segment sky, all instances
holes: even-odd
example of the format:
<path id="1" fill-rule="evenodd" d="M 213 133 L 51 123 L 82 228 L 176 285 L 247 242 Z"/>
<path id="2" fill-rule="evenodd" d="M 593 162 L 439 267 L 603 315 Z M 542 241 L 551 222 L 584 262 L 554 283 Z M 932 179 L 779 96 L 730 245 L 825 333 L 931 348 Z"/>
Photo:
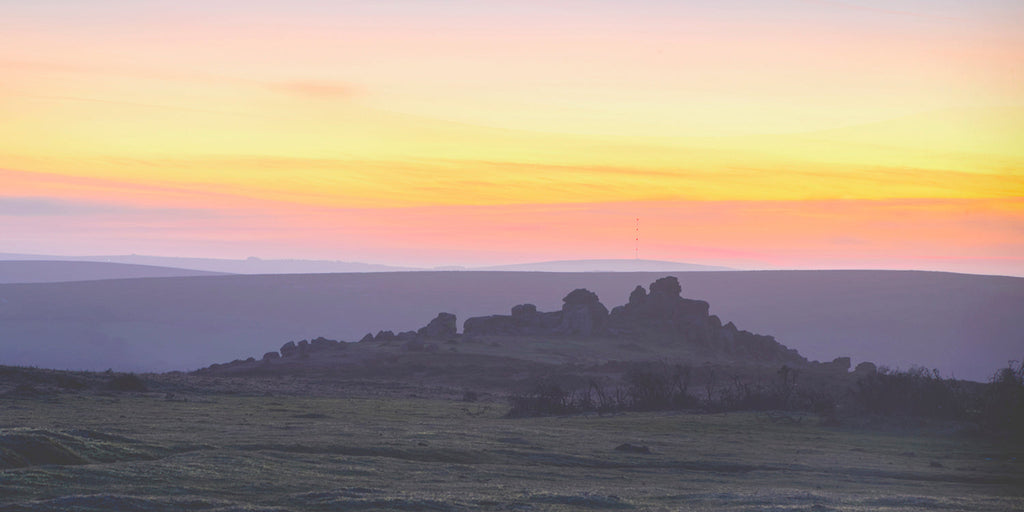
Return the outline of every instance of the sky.
<path id="1" fill-rule="evenodd" d="M 1024 2 L 927 0 L 515 1 L 461 0 L 290 1 L 0 0 L 0 252 L 66 255 L 137 254 L 198 257 L 323 259 L 417 266 L 486 265 L 562 259 L 644 258 L 746 268 L 900 268 L 1024 276 L 1024 30 Z"/>

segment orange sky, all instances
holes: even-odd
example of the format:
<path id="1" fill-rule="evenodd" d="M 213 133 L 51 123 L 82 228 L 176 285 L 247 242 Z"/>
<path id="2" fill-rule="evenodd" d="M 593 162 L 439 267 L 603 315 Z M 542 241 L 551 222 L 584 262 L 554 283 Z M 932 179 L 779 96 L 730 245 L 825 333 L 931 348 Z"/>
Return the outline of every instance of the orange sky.
<path id="1" fill-rule="evenodd" d="M 634 218 L 642 218 L 641 257 L 752 268 L 915 268 L 1024 275 L 1024 7 L 1015 2 L 831 1 L 784 0 L 677 5 L 673 2 L 271 2 L 66 2 L 44 0 L 0 7 L 0 252 L 62 254 L 138 253 L 187 256 L 320 258 L 422 266 L 492 264 L 539 260 L 632 257 Z"/>

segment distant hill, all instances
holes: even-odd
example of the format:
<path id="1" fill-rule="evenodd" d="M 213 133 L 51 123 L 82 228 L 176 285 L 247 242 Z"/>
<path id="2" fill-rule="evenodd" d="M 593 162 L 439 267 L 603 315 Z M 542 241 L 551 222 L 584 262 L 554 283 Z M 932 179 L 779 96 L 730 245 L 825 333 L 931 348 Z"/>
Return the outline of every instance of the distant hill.
<path id="1" fill-rule="evenodd" d="M 167 267 L 233 274 L 309 274 L 365 272 L 470 270 L 479 271 L 589 272 L 658 272 L 735 270 L 727 267 L 703 265 L 666 261 L 626 259 L 603 259 L 551 261 L 481 267 L 450 266 L 431 269 L 326 260 L 264 259 L 253 257 L 242 260 L 228 259 L 173 257 L 137 255 L 81 256 L 58 256 L 0 253 L 0 260 L 39 261 L 83 261 Z"/>
<path id="2" fill-rule="evenodd" d="M 355 342 L 369 332 L 417 330 L 443 311 L 457 315 L 459 328 L 468 317 L 508 313 L 514 305 L 533 302 L 541 312 L 559 309 L 562 297 L 575 288 L 589 288 L 608 304 L 623 304 L 637 285 L 646 286 L 667 274 L 618 272 L 603 273 L 465 272 L 404 272 L 313 275 L 215 276 L 0 285 L 0 364 L 31 365 L 53 368 L 147 370 L 193 369 L 278 348 L 287 341 L 325 337 Z M 674 272 L 682 286 L 682 296 L 710 302 L 711 313 L 734 322 L 739 329 L 769 335 L 808 358 L 825 361 L 841 355 L 904 368 L 916 363 L 969 379 L 984 380 L 1009 360 L 1024 358 L 1024 278 L 904 271 L 729 271 L 721 272 Z"/>
<path id="3" fill-rule="evenodd" d="M 83 256 L 58 256 L 0 253 L 0 260 L 39 260 L 62 261 L 86 261 L 169 267 L 219 273 L 240 274 L 292 274 L 315 273 L 378 272 L 421 270 L 411 267 L 402 267 L 354 262 L 323 260 L 269 259 L 252 257 L 242 260 L 228 259 L 173 257 L 137 255 Z"/>
<path id="4" fill-rule="evenodd" d="M 206 275 L 222 275 L 222 273 L 209 272 L 177 268 L 143 265 L 97 262 L 59 261 L 0 261 L 0 283 L 42 283 L 134 278 L 169 277 L 201 276 Z"/>
<path id="5" fill-rule="evenodd" d="M 475 270 L 492 271 L 525 271 L 548 272 L 667 272 L 690 271 L 717 271 L 734 270 L 727 267 L 713 266 L 667 261 L 631 259 L 589 259 L 587 260 L 565 260 L 483 267 Z"/>

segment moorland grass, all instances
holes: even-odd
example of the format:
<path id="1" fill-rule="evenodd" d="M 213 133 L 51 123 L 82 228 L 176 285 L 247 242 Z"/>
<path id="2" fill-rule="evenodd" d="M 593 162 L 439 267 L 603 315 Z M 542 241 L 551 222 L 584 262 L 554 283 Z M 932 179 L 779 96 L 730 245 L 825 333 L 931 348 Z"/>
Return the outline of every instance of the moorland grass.
<path id="1" fill-rule="evenodd" d="M 765 413 L 694 414 L 662 412 L 507 419 L 505 403 L 408 398 L 350 398 L 205 394 L 120 393 L 109 394 L 67 393 L 44 399 L 0 400 L 0 440 L 31 433 L 45 437 L 70 455 L 68 460 L 46 460 L 0 470 L 0 511 L 81 510 L 806 510 L 1011 510 L 1024 508 L 1024 451 L 1020 446 L 973 437 L 915 430 L 871 431 L 825 427 L 811 414 L 789 422 Z M 649 447 L 650 453 L 615 450 L 624 443 Z"/>

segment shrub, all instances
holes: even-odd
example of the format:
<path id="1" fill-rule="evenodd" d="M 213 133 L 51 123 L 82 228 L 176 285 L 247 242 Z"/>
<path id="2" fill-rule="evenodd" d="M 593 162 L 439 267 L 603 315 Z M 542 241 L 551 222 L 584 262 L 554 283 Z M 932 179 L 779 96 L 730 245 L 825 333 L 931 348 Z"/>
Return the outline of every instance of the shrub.
<path id="1" fill-rule="evenodd" d="M 993 375 L 982 397 L 979 421 L 984 428 L 993 433 L 1000 435 L 1007 435 L 1024 438 L 1024 360 L 1020 361 L 1011 361 L 1006 368 L 1001 369 Z"/>
<path id="2" fill-rule="evenodd" d="M 915 366 L 905 371 L 893 371 L 881 366 L 876 373 L 862 377 L 857 382 L 852 395 L 854 407 L 861 412 L 885 416 L 907 416 L 940 419 L 967 419 L 969 410 L 969 397 L 960 384 L 954 379 L 943 379 L 937 371 Z"/>
<path id="3" fill-rule="evenodd" d="M 571 393 L 565 390 L 554 378 L 545 377 L 539 379 L 529 386 L 525 392 L 514 394 L 510 397 L 511 408 L 507 415 L 509 417 L 526 417 L 559 414 L 564 414 L 577 411 L 572 407 L 569 398 Z"/>

